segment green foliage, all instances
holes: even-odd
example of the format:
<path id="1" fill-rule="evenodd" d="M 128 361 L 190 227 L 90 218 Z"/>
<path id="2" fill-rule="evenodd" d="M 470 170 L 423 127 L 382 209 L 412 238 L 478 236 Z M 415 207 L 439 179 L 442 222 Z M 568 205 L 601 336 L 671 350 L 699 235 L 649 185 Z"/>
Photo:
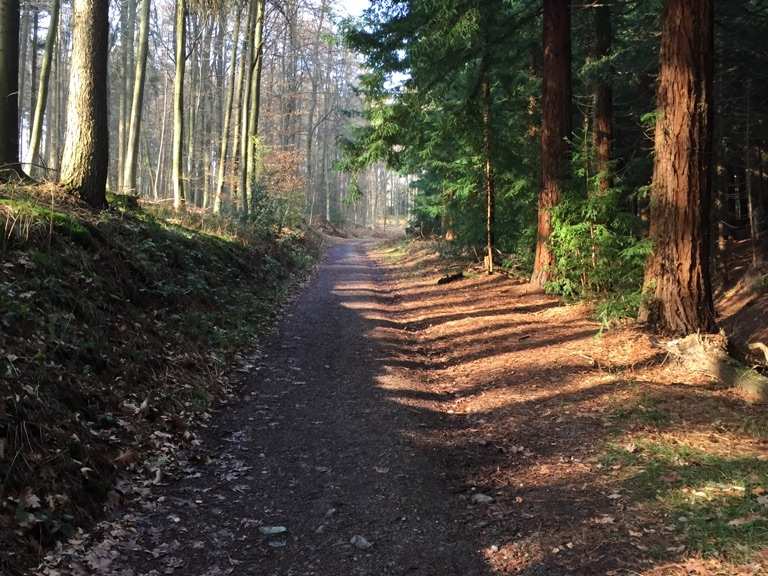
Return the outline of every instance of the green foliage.
<path id="1" fill-rule="evenodd" d="M 649 242 L 640 238 L 640 225 L 635 217 L 622 209 L 622 193 L 620 189 L 613 189 L 602 193 L 594 193 L 585 198 L 571 195 L 563 200 L 553 213 L 553 232 L 551 238 L 551 246 L 556 258 L 556 267 L 553 280 L 548 287 L 550 291 L 562 294 L 569 298 L 583 298 L 617 293 L 622 295 L 622 300 L 613 302 L 615 307 L 622 301 L 628 308 L 638 303 L 632 294 L 638 291 L 642 282 L 644 263 L 650 251 Z"/>

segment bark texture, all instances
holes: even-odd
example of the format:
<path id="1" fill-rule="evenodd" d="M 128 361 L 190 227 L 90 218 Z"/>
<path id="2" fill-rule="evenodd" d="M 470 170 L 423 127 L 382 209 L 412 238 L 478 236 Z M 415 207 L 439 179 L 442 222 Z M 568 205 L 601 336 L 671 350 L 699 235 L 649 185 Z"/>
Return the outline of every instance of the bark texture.
<path id="1" fill-rule="evenodd" d="M 47 105 L 50 75 L 53 55 L 58 29 L 58 25 L 60 6 L 60 0 L 52 0 L 49 26 L 43 58 L 35 107 L 27 162 L 30 166 L 30 175 L 32 169 L 39 161 L 40 142 L 41 142 L 43 122 Z"/>
<path id="2" fill-rule="evenodd" d="M 122 181 L 124 193 L 136 193 L 136 167 L 138 155 L 139 139 L 141 124 L 148 48 L 150 7 L 150 0 L 141 0 L 141 9 L 138 51 L 135 63 L 133 89 L 127 147 L 125 153 L 124 173 Z"/>
<path id="3" fill-rule="evenodd" d="M 19 156 L 18 89 L 19 67 L 19 27 L 20 9 L 18 0 L 0 0 L 0 181 L 13 176 L 20 171 Z"/>
<path id="4" fill-rule="evenodd" d="M 217 180 L 213 206 L 213 213 L 218 214 L 221 210 L 221 206 L 227 160 L 230 126 L 234 100 L 235 88 L 237 83 L 237 57 L 239 41 L 241 6 L 237 6 L 235 18 L 235 25 L 231 53 L 230 66 L 230 79 L 226 99 L 221 135 L 219 159 L 217 170 Z"/>
<path id="5" fill-rule="evenodd" d="M 681 334 L 712 331 L 716 328 L 709 269 L 710 233 L 709 219 L 711 194 L 713 67 L 713 19 L 712 0 L 665 0 L 660 60 L 661 64 L 657 99 L 658 111 L 655 133 L 655 155 L 650 214 L 650 237 L 654 244 L 654 251 L 647 264 L 644 283 L 648 299 L 641 311 L 641 319 L 666 333 Z"/>
<path id="6" fill-rule="evenodd" d="M 109 0 L 73 0 L 73 33 L 66 134 L 63 153 L 61 181 L 64 187 L 77 192 L 84 201 L 94 208 L 103 208 L 106 204 L 105 190 L 108 172 L 108 156 L 109 138 L 107 100 L 108 18 Z"/>
<path id="7" fill-rule="evenodd" d="M 172 174 L 174 197 L 174 207 L 177 211 L 182 208 L 185 202 L 183 175 L 183 157 L 184 115 L 184 81 L 186 54 L 186 0 L 177 0 L 176 4 L 175 59 L 176 57 L 174 86 L 173 117 Z"/>
<path id="8" fill-rule="evenodd" d="M 599 176 L 598 189 L 602 192 L 606 191 L 611 185 L 611 156 L 613 136 L 613 106 L 612 69 L 611 65 L 606 65 L 602 74 L 594 86 L 593 141 L 595 160 L 595 167 Z M 611 9 L 610 4 L 602 3 L 595 7 L 594 21 L 596 38 L 595 47 L 595 58 L 605 64 L 610 57 L 612 42 Z"/>
<path id="9" fill-rule="evenodd" d="M 542 287 L 549 279 L 554 257 L 548 244 L 551 231 L 551 211 L 558 203 L 562 194 L 564 180 L 568 172 L 569 156 L 568 138 L 571 132 L 571 0 L 544 0 L 543 29 L 544 52 L 543 67 L 542 99 L 541 162 L 542 183 L 539 195 L 536 251 L 531 282 Z"/>
<path id="10" fill-rule="evenodd" d="M 252 56 L 251 65 L 253 69 L 251 75 L 251 84 L 249 95 L 247 145 L 246 170 L 247 174 L 246 193 L 251 199 L 256 187 L 259 158 L 257 157 L 259 153 L 257 144 L 260 109 L 261 81 L 263 62 L 263 34 L 265 11 L 265 0 L 257 0 L 255 21 L 252 40 Z"/>

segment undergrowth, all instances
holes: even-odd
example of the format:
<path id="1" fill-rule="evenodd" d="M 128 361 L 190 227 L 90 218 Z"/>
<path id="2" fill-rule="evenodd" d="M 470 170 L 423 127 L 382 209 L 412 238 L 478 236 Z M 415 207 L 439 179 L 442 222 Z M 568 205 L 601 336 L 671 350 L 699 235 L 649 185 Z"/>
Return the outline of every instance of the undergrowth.
<path id="1" fill-rule="evenodd" d="M 113 197 L 110 210 L 94 214 L 54 188 L 0 188 L 0 361 L 0 571 L 24 565 L 40 550 L 102 514 L 104 501 L 114 495 L 113 481 L 125 469 L 152 476 L 157 455 L 167 445 L 192 445 L 197 439 L 189 424 L 207 416 L 213 402 L 229 394 L 234 383 L 224 369 L 255 344 L 255 337 L 267 328 L 293 277 L 309 268 L 317 252 L 316 242 L 302 229 L 290 230 L 216 217 L 200 212 L 174 213 L 162 209 L 132 207 L 133 202 Z"/>

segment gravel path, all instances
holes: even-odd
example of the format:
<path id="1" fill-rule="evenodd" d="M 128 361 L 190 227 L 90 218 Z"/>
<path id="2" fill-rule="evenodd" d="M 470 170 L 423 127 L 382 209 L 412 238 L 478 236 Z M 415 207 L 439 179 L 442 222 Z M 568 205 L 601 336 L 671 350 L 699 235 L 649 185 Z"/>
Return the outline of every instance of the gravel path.
<path id="1" fill-rule="evenodd" d="M 157 508 L 137 517 L 135 534 L 110 563 L 111 573 L 130 574 L 347 576 L 352 575 L 478 575 L 490 573 L 466 520 L 467 502 L 452 494 L 440 465 L 416 439 L 424 417 L 395 401 L 376 383 L 397 365 L 397 347 L 387 346 L 370 335 L 379 328 L 397 329 L 397 321 L 387 317 L 398 298 L 389 293 L 384 275 L 366 255 L 367 243 L 349 240 L 332 247 L 312 282 L 289 309 L 243 392 L 245 396 L 240 406 L 220 412 L 212 445 L 219 457 L 184 479 L 160 490 Z M 364 319 L 378 314 L 379 320 Z"/>

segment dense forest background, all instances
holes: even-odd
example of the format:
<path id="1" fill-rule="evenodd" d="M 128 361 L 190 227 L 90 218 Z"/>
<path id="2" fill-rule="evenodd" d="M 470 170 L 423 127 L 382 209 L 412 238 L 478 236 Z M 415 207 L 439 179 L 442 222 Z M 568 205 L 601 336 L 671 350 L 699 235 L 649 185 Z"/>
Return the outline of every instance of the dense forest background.
<path id="1" fill-rule="evenodd" d="M 414 228 L 443 235 L 459 248 L 484 247 L 502 267 L 529 274 L 543 287 L 571 298 L 596 296 L 603 301 L 597 312 L 605 319 L 636 315 L 654 280 L 644 267 L 654 245 L 660 253 L 680 235 L 696 235 L 671 261 L 707 246 L 696 258 L 704 258 L 717 287 L 727 286 L 751 258 L 755 266 L 764 260 L 766 219 L 765 78 L 760 72 L 768 57 L 762 40 L 768 20 L 768 6 L 761 1 L 707 2 L 618 1 L 574 3 L 550 0 L 544 2 L 447 0 L 377 2 L 348 33 L 350 44 L 367 57 L 362 83 L 368 121 L 346 145 L 347 166 L 352 170 L 380 161 L 415 176 Z M 681 230 L 652 229 L 675 211 L 652 218 L 652 190 L 681 188 L 679 199 L 690 211 Z M 673 133 L 663 121 L 677 114 L 705 116 L 676 130 L 690 130 L 690 140 L 671 143 L 656 135 Z M 663 174 L 688 172 L 689 168 L 703 179 L 673 184 Z M 711 319 L 666 326 L 676 332 L 711 327 Z M 691 52 L 673 44 L 680 37 L 692 38 Z M 664 84 L 663 67 L 679 74 Z M 686 109 L 685 91 L 697 102 Z M 692 307 L 711 308 L 701 300 Z"/>
<path id="2" fill-rule="evenodd" d="M 333 168 L 339 159 L 337 140 L 358 116 L 363 103 L 355 88 L 360 68 L 358 60 L 340 38 L 338 8 L 327 0 L 304 2 L 199 3 L 184 6 L 183 70 L 177 67 L 178 32 L 177 7 L 173 2 L 130 1 L 109 3 L 108 70 L 95 81 L 108 87 L 108 189 L 113 193 L 134 194 L 150 202 L 171 203 L 177 178 L 174 166 L 174 121 L 183 122 L 177 130 L 180 149 L 179 175 L 188 207 L 227 212 L 244 211 L 243 194 L 247 146 L 242 142 L 253 140 L 260 188 L 268 192 L 260 205 L 251 197 L 249 208 L 273 213 L 294 224 L 301 218 L 365 224 L 405 214 L 409 200 L 406 179 L 380 165 L 370 167 L 351 184 L 349 177 Z M 58 180 L 63 156 L 75 22 L 72 3 L 58 1 L 20 3 L 18 96 L 19 150 L 23 170 L 36 179 Z M 182 89 L 181 119 L 174 119 L 175 80 L 180 77 Z M 258 126 L 248 135 L 249 112 L 255 108 Z M 250 88 L 259 86 L 259 94 L 252 98 Z"/>

